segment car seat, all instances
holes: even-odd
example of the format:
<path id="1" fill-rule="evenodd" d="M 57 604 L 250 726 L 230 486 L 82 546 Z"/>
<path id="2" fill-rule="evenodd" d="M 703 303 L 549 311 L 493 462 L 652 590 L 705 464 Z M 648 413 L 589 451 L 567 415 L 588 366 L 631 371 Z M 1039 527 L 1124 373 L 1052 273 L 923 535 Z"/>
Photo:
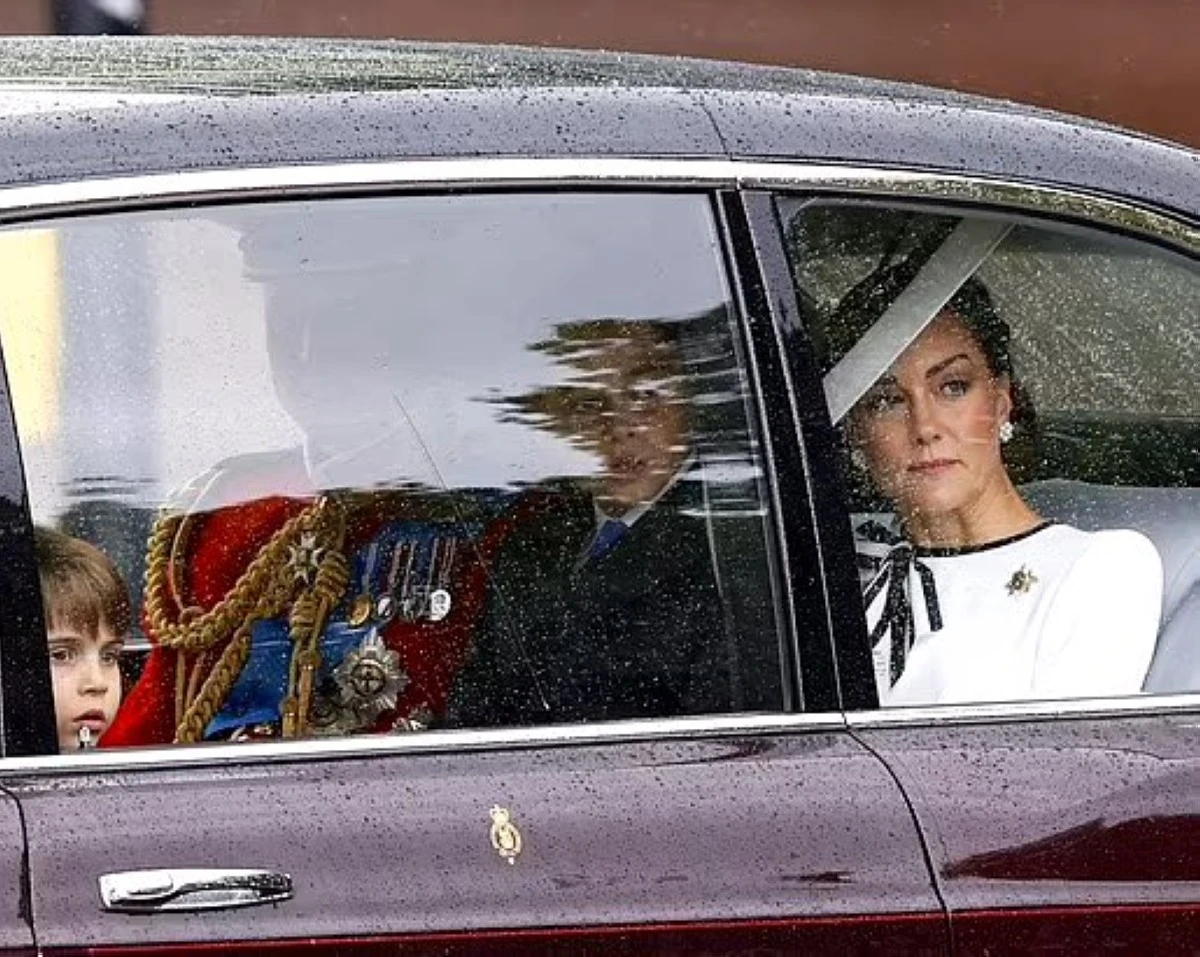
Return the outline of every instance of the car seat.
<path id="1" fill-rule="evenodd" d="M 1200 691 L 1200 488 L 1175 487 L 1167 488 L 1106 486 L 1062 479 L 1032 482 L 1022 487 L 1024 498 L 1042 515 L 1088 531 L 1126 527 L 1143 533 L 1157 546 L 1163 565 L 1164 587 L 1162 619 L 1156 650 L 1142 690 L 1158 693 Z"/>

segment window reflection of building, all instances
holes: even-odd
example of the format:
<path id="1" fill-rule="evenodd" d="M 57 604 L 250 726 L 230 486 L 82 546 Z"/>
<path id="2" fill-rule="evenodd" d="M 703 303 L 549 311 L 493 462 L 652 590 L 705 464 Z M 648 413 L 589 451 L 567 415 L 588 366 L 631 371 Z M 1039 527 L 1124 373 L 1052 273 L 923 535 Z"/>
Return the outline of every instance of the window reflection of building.
<path id="1" fill-rule="evenodd" d="M 61 341 L 61 307 L 58 280 L 58 234 L 52 230 L 24 230 L 0 233 L 0 340 L 3 344 L 6 370 L 10 389 L 17 398 L 15 406 L 19 431 L 26 443 L 42 444 L 53 441 L 59 427 L 59 397 L 56 385 L 59 373 Z"/>

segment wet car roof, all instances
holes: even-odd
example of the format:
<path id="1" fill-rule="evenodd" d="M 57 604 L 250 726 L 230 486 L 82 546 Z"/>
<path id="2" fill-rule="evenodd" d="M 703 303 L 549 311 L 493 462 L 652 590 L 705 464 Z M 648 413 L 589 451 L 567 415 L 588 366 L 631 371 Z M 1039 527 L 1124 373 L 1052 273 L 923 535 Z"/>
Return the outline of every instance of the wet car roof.
<path id="1" fill-rule="evenodd" d="M 799 70 L 642 55 L 427 43 L 150 37 L 0 39 L 0 181 L 21 183 L 195 169 L 412 158 L 482 156 L 709 156 L 932 169 L 1065 184 L 1121 196 L 1133 189 L 1147 203 L 1200 219 L 1200 153 L 1103 125 L 1031 107 L 910 85 Z"/>
<path id="2" fill-rule="evenodd" d="M 599 87 L 758 90 L 854 95 L 895 96 L 938 102 L 988 102 L 980 98 L 908 84 L 901 84 L 841 74 L 670 56 L 494 45 L 286 38 L 271 39 L 163 37 L 141 38 L 34 38 L 4 40 L 0 45 L 0 82 L 146 93 L 198 93 L 228 95 L 456 89 Z"/>

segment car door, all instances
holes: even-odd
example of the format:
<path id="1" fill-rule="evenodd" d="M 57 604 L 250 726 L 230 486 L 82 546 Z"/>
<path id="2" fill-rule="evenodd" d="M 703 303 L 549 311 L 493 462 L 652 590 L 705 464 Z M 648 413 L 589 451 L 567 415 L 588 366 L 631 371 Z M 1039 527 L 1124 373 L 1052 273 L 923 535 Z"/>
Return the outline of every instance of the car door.
<path id="1" fill-rule="evenodd" d="M 0 953 L 20 955 L 34 954 L 32 923 L 28 905 L 25 840 L 18 803 L 6 792 L 0 801 L 0 831 L 4 849 L 0 881 L 6 904 L 3 917 L 0 921 Z"/>
<path id="2" fill-rule="evenodd" d="M 97 749 L 54 748 L 36 588 L 23 589 L 29 672 L 43 674 L 38 694 L 5 671 L 5 698 L 23 689 L 39 740 L 0 765 L 28 826 L 30 899 L 39 945 L 50 953 L 182 952 L 208 942 L 231 952 L 560 952 L 563 947 L 613 951 L 945 953 L 946 925 L 911 814 L 890 770 L 849 732 L 838 710 L 817 540 L 788 402 L 784 368 L 760 284 L 726 267 L 755 268 L 737 201 L 700 191 L 652 192 L 636 187 L 636 166 L 613 165 L 620 190 L 403 192 L 395 165 L 364 195 L 321 198 L 311 168 L 295 171 L 305 195 L 287 199 L 287 169 L 266 203 L 230 172 L 211 206 L 180 175 L 146 180 L 162 207 L 136 212 L 103 203 L 40 228 L 53 263 L 28 273 L 59 286 L 22 325 L 3 328 L 6 364 L 23 371 L 13 399 L 32 519 L 102 546 L 131 585 L 141 614 L 126 651 L 135 682 Z M 637 459 L 670 462 L 611 554 L 545 545 L 578 489 L 600 483 L 610 510 Z M 330 722 L 304 707 L 305 735 L 272 685 L 270 654 L 290 655 L 306 613 L 327 616 L 315 639 L 337 693 Z M 653 559 L 606 620 L 563 596 L 562 565 L 507 557 L 524 536 L 566 562 L 572 583 L 637 539 Z M 332 550 L 342 556 L 340 590 L 311 612 L 243 602 L 260 570 L 276 562 L 284 590 L 314 587 Z M 673 436 L 641 452 L 610 452 L 595 417 L 660 407 L 666 396 L 676 406 L 630 433 Z M 425 533 L 449 521 L 461 546 L 457 565 Z M 225 677 L 225 651 L 242 640 L 249 654 Z M 365 661 L 378 666 L 370 689 L 350 680 Z M 457 174 L 487 183 L 486 162 Z M 635 647 L 616 633 L 646 624 Z M 327 515 L 346 517 L 328 545 Z M 344 193 L 351 170 L 329 170 Z M 683 415 L 686 432 L 659 432 Z"/>
<path id="3" fill-rule="evenodd" d="M 954 202 L 917 173 L 901 187 L 888 173 L 863 171 L 854 193 L 776 196 L 784 250 L 774 262 L 780 302 L 803 313 L 817 341 L 830 342 L 839 307 L 876 267 L 937 233 L 926 269 L 915 274 L 905 306 L 886 310 L 870 330 L 871 345 L 826 364 L 820 405 L 826 405 L 844 440 L 845 415 L 969 275 L 985 286 L 1012 335 L 1012 367 L 1037 415 L 1036 428 L 1017 426 L 1004 458 L 1022 496 L 1042 518 L 1085 530 L 1132 529 L 1152 542 L 1162 564 L 1162 599 L 1157 638 L 1124 695 L 966 697 L 953 703 L 878 707 L 866 625 L 849 627 L 842 685 L 853 735 L 885 759 L 913 804 L 951 920 L 955 954 L 1194 952 L 1200 929 L 1200 736 L 1196 554 L 1200 533 L 1196 372 L 1200 337 L 1200 241 L 1194 225 L 1123 202 L 1083 199 L 1069 191 L 1014 188 L 1025 212 Z M 871 582 L 899 538 L 893 507 L 852 454 L 842 475 L 850 505 L 833 514 L 829 534 L 853 530 L 862 583 Z M 1022 601 L 1027 585 L 1014 566 L 995 582 L 1010 602 Z M 1055 211 L 1073 203 L 1087 214 L 1065 223 Z M 977 199 L 1001 199 L 986 183 L 972 182 Z M 1156 637 L 1129 629 L 1116 637 L 1125 643 Z M 1111 599 L 1091 591 L 1078 612 Z M 777 228 L 765 210 L 762 233 Z M 1107 623 L 1090 625 L 1098 642 Z M 878 687 L 889 681 L 885 658 Z"/>

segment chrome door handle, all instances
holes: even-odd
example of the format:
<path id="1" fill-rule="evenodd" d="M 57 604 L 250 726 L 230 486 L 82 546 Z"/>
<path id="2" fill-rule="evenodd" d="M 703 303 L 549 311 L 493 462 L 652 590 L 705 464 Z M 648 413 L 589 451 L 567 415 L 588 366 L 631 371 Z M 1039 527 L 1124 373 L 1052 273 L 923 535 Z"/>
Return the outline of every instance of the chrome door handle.
<path id="1" fill-rule="evenodd" d="M 103 909 L 111 912 L 134 913 L 158 913 L 199 911 L 250 906 L 287 900 L 292 897 L 293 889 L 290 875 L 257 869 L 172 869 L 168 870 L 136 870 L 102 875 L 98 880 Z"/>

